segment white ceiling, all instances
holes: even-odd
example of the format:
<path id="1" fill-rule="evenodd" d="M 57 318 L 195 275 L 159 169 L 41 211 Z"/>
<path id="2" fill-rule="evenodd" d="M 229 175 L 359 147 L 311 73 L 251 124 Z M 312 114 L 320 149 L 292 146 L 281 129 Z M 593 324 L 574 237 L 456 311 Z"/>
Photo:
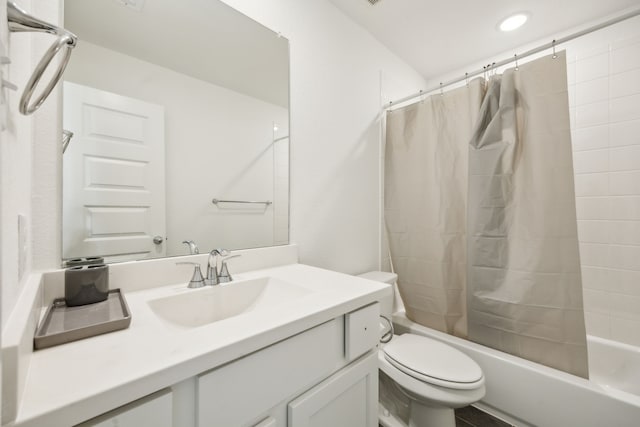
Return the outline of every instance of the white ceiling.
<path id="1" fill-rule="evenodd" d="M 551 42 L 561 32 L 583 24 L 601 20 L 621 11 L 640 7 L 640 0 L 415 0 L 381 0 L 373 6 L 366 0 L 329 0 L 352 19 L 361 25 L 392 51 L 418 71 L 428 80 L 478 62 L 504 59 L 491 56 L 546 38 Z M 530 19 L 522 28 L 509 33 L 500 32 L 497 27 L 500 21 L 511 14 L 524 11 L 530 13 Z"/>
<path id="2" fill-rule="evenodd" d="M 219 1 L 205 0 L 146 0 L 140 12 L 124 6 L 113 0 L 65 0 L 65 27 L 78 35 L 80 44 L 84 40 L 202 80 L 282 106 L 288 107 L 289 83 L 288 41 L 261 25 Z"/>

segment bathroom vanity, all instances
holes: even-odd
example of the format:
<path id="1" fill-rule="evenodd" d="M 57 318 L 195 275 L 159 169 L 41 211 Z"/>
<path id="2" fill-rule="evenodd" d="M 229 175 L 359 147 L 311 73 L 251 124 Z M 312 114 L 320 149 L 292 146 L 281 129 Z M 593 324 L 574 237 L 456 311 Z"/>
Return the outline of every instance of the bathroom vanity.
<path id="1" fill-rule="evenodd" d="M 128 329 L 34 352 L 27 357 L 28 375 L 15 381 L 23 386 L 16 388 L 16 418 L 2 425 L 25 426 L 67 426 L 71 425 L 130 426 L 346 426 L 377 426 L 377 347 L 379 336 L 379 301 L 390 291 L 388 287 L 371 281 L 295 263 L 286 263 L 293 258 L 279 258 L 273 267 L 252 269 L 256 266 L 264 267 L 264 251 L 292 251 L 288 248 L 244 251 L 233 282 L 215 287 L 188 289 L 185 282 L 165 284 L 176 275 L 162 273 L 175 268 L 175 259 L 113 265 L 112 280 L 126 277 L 138 283 L 127 292 L 126 282 L 120 281 L 132 314 L 132 322 Z M 45 300 L 59 289 L 59 271 L 43 280 Z M 226 298 L 227 318 L 210 317 L 207 312 L 211 304 Z M 152 280 L 145 273 L 166 278 L 163 286 L 151 287 Z M 254 254 L 262 261 L 251 261 Z"/>

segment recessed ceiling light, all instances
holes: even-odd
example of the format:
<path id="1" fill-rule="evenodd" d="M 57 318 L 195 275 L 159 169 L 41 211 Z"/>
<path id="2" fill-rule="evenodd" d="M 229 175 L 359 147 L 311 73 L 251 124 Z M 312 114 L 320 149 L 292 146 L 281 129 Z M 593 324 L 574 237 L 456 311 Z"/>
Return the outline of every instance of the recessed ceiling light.
<path id="1" fill-rule="evenodd" d="M 508 17 L 502 21 L 499 25 L 499 29 L 504 32 L 512 31 L 522 26 L 528 19 L 528 15 L 525 13 L 518 13 Z"/>

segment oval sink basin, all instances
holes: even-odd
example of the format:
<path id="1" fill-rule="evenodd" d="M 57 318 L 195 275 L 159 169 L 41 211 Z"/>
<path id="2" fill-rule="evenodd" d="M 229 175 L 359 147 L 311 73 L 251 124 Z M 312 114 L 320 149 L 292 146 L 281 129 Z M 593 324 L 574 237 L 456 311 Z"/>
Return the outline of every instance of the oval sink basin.
<path id="1" fill-rule="evenodd" d="M 186 327 L 197 327 L 246 313 L 275 307 L 294 300 L 310 293 L 310 290 L 270 277 L 264 277 L 255 279 L 233 282 L 224 285 L 210 286 L 148 301 L 148 305 L 156 315 L 174 324 Z"/>

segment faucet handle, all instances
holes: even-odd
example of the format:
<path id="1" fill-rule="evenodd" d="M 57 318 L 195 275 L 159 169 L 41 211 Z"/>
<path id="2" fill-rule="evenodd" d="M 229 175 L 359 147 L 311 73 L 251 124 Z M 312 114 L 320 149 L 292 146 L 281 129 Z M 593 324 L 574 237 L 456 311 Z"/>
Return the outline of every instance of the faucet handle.
<path id="1" fill-rule="evenodd" d="M 199 249 L 195 241 L 191 240 L 185 240 L 181 242 L 189 247 L 190 255 L 199 254 Z"/>
<path id="2" fill-rule="evenodd" d="M 231 282 L 233 279 L 228 270 L 227 262 L 228 260 L 234 258 L 239 257 L 242 255 L 240 254 L 233 254 L 235 255 L 230 255 L 222 258 L 221 270 L 219 275 L 218 277 L 219 283 L 224 283 Z"/>
<path id="3" fill-rule="evenodd" d="M 186 264 L 190 265 L 194 265 L 194 271 L 190 281 L 189 280 L 188 288 L 199 288 L 204 286 L 205 282 L 200 269 L 200 264 L 196 262 L 176 262 L 176 265 L 182 265 Z"/>

